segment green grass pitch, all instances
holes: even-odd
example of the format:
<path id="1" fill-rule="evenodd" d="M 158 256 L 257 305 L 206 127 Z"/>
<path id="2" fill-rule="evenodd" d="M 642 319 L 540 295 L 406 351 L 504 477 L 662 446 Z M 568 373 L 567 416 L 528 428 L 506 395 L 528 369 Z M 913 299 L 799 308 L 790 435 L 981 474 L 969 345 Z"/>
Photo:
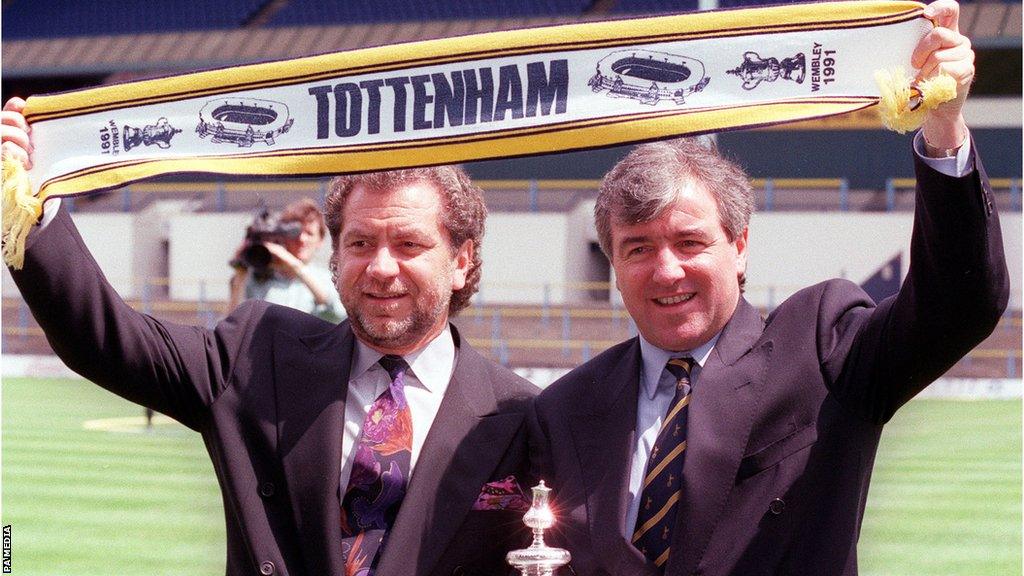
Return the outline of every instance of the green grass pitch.
<path id="1" fill-rule="evenodd" d="M 224 574 L 224 532 L 219 488 L 199 436 L 177 425 L 159 425 L 149 432 L 84 429 L 85 421 L 141 416 L 143 410 L 82 381 L 8 378 L 2 382 L 2 524 L 12 526 L 12 568 L 15 575 L 144 576 L 188 574 Z M 904 408 L 887 428 L 877 460 L 859 548 L 861 575 L 955 575 L 974 576 L 1019 574 L 1021 569 L 1021 402 L 917 400 Z"/>

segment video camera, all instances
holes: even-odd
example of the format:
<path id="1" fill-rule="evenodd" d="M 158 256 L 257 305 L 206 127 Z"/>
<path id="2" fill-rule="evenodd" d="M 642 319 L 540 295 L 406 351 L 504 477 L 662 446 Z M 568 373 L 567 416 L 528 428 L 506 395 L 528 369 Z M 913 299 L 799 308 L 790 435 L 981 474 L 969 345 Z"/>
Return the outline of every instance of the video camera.
<path id="1" fill-rule="evenodd" d="M 282 244 L 287 240 L 297 238 L 301 235 L 303 225 L 299 222 L 281 222 L 279 214 L 273 214 L 264 207 L 254 218 L 251 224 L 247 228 L 243 248 L 239 256 L 230 262 L 231 266 L 237 268 L 249 268 L 257 275 L 269 275 L 269 266 L 272 260 L 272 256 L 267 248 L 263 244 L 267 242 Z"/>

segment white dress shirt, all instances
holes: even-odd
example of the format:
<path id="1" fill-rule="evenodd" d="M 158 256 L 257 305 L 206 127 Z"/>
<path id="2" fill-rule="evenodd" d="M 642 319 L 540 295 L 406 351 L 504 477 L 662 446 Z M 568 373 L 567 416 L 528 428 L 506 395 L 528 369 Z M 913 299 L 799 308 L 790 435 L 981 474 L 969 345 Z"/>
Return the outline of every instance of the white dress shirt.
<path id="1" fill-rule="evenodd" d="M 426 436 L 438 411 L 452 375 L 455 362 L 455 348 L 450 328 L 446 327 L 438 336 L 421 349 L 403 357 L 410 367 L 404 378 L 404 392 L 411 411 L 413 428 L 410 477 L 415 467 Z M 353 353 L 346 402 L 340 482 L 340 495 L 344 495 L 347 489 L 355 454 L 354 448 L 361 434 L 363 423 L 370 407 L 379 395 L 387 389 L 391 381 L 387 372 L 378 362 L 383 355 L 362 343 L 357 338 Z"/>

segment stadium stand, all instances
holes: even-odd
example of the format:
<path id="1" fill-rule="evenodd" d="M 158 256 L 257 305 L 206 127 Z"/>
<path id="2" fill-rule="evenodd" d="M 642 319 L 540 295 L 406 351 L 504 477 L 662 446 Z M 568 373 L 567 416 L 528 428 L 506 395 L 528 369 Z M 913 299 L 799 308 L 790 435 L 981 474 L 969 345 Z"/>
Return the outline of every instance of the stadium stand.
<path id="1" fill-rule="evenodd" d="M 20 0 L 4 3 L 3 16 L 3 35 L 5 39 L 18 39 L 42 37 L 64 37 L 189 30 L 202 30 L 239 27 L 246 22 L 266 4 L 269 0 L 224 0 L 196 2 L 191 0 L 119 0 L 114 10 L 104 3 L 69 0 L 38 1 Z"/>
<path id="2" fill-rule="evenodd" d="M 14 78 L 120 71 L 184 70 L 260 60 L 284 58 L 391 43 L 550 24 L 697 9 L 697 0 L 537 0 L 506 2 L 388 0 L 379 2 L 318 2 L 314 0 L 241 0 L 209 1 L 165 0 L 158 2 L 125 0 L 113 11 L 101 3 L 64 0 L 10 0 L 3 3 L 2 23 L 5 77 Z M 986 1 L 964 3 L 960 27 L 973 37 L 977 46 L 1020 48 L 1021 2 Z M 718 0 L 721 7 L 779 3 L 785 0 Z"/>
<path id="3" fill-rule="evenodd" d="M 698 0 L 673 1 L 669 0 L 619 0 L 613 3 L 610 12 L 617 14 L 648 14 L 671 13 L 698 10 Z M 788 0 L 719 0 L 718 4 L 719 8 L 727 8 L 788 3 Z"/>
<path id="4" fill-rule="evenodd" d="M 686 0 L 673 2 L 664 0 L 618 0 L 609 7 L 609 12 L 615 14 L 656 14 L 663 13 L 693 11 L 698 9 L 698 0 Z"/>
<path id="5" fill-rule="evenodd" d="M 373 2 L 322 2 L 318 0 L 293 0 L 288 2 L 268 20 L 270 25 L 305 25 L 407 21 L 421 21 L 465 19 L 516 18 L 520 17 L 581 15 L 590 4 L 590 0 L 525 0 L 514 2 L 481 2 L 470 0 L 416 2 L 405 0 L 380 0 Z"/>
<path id="6" fill-rule="evenodd" d="M 997 1 L 995 2 L 972 2 L 964 3 L 961 18 L 961 31 L 973 37 L 998 37 L 1003 35 L 1006 28 L 1013 27 L 1012 19 L 1016 11 L 1016 23 L 1019 32 L 1020 18 L 1020 4 L 1016 4 L 1017 8 L 1014 12 L 1012 3 Z"/>

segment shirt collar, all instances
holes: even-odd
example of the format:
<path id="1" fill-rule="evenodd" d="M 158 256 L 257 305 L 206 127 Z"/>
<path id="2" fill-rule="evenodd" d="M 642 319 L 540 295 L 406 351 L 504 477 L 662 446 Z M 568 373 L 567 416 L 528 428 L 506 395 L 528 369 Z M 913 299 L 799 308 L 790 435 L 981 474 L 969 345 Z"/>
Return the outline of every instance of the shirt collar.
<path id="1" fill-rule="evenodd" d="M 450 327 L 446 325 L 445 329 L 423 347 L 403 357 L 410 367 L 412 374 L 422 387 L 431 392 L 444 393 L 453 373 L 455 357 L 455 347 Z M 357 338 L 349 380 L 354 381 L 368 371 L 375 368 L 383 354 L 371 348 Z"/>
<path id="2" fill-rule="evenodd" d="M 648 398 L 655 399 L 662 373 L 669 359 L 674 358 L 690 357 L 694 359 L 696 365 L 702 369 L 722 332 L 718 332 L 709 341 L 689 351 L 678 352 L 664 350 L 650 343 L 641 335 L 639 336 L 642 360 L 641 384 Z"/>

